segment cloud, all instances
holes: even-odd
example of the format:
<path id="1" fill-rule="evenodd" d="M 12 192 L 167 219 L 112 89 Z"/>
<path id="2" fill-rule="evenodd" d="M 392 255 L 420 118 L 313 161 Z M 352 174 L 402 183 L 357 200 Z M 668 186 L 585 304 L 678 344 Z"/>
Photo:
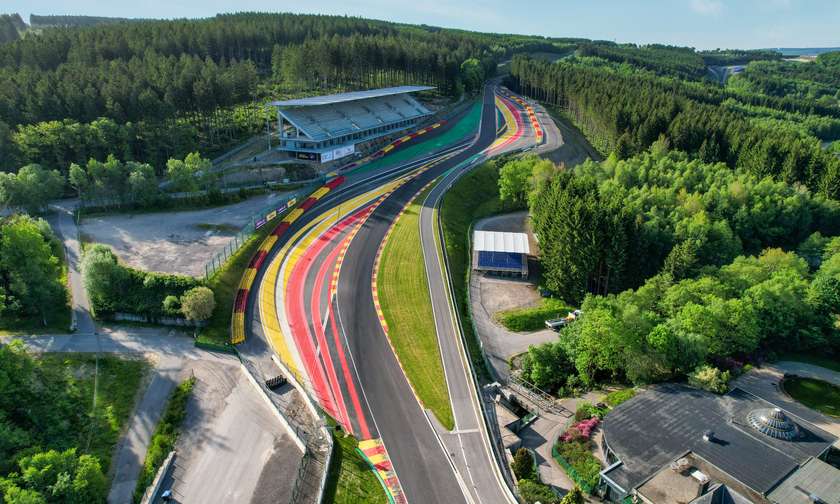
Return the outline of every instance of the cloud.
<path id="1" fill-rule="evenodd" d="M 716 15 L 720 14 L 723 8 L 723 3 L 719 0 L 691 0 L 690 6 L 693 11 L 702 15 Z"/>

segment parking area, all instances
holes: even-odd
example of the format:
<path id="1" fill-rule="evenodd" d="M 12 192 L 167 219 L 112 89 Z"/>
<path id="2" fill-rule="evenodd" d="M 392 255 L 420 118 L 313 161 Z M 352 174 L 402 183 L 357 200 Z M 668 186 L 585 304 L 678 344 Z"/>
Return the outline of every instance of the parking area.
<path id="1" fill-rule="evenodd" d="M 130 266 L 148 271 L 199 276 L 204 275 L 204 265 L 236 235 L 252 215 L 275 201 L 285 193 L 274 193 L 252 197 L 237 204 L 191 211 L 184 211 L 109 215 L 83 219 L 79 229 L 85 242 L 103 243 L 112 247 L 119 258 Z"/>
<path id="2" fill-rule="evenodd" d="M 238 364 L 196 363 L 193 369 L 197 380 L 188 404 L 184 426 L 176 447 L 177 457 L 164 488 L 171 488 L 175 503 L 216 502 L 265 504 L 290 501 L 293 487 L 302 454 L 258 390 L 254 387 Z"/>

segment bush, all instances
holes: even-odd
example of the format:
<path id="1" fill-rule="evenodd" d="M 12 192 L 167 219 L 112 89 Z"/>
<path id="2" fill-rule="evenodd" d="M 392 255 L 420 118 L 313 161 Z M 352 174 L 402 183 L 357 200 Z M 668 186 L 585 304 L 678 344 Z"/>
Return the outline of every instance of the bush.
<path id="1" fill-rule="evenodd" d="M 627 388 L 608 393 L 604 400 L 606 404 L 613 408 L 635 396 L 636 392 L 634 388 Z"/>
<path id="2" fill-rule="evenodd" d="M 571 427 L 559 438 L 562 442 L 566 443 L 578 441 L 588 441 L 591 437 L 593 431 L 598 425 L 601 420 L 597 417 L 593 417 L 588 419 L 578 422 Z"/>
<path id="3" fill-rule="evenodd" d="M 179 385 L 170 397 L 162 417 L 153 434 L 144 462 L 143 467 L 134 492 L 134 501 L 139 502 L 146 489 L 152 482 L 165 458 L 174 447 L 180 432 L 180 428 L 186 413 L 186 404 L 196 379 L 192 377 Z"/>
<path id="4" fill-rule="evenodd" d="M 178 297 L 173 295 L 168 295 L 163 302 L 163 310 L 167 315 L 174 316 L 178 316 L 181 312 L 181 305 L 180 301 Z"/>
<path id="5" fill-rule="evenodd" d="M 599 475 L 601 468 L 600 463 L 591 452 L 593 446 L 591 441 L 579 440 L 574 440 L 570 442 L 561 442 L 556 444 L 556 453 L 574 470 L 569 475 L 574 480 L 583 487 L 591 489 L 596 487 L 599 479 Z M 561 461 L 561 466 L 565 466 Z"/>
<path id="6" fill-rule="evenodd" d="M 134 313 L 147 316 L 153 319 L 158 318 L 166 314 L 164 302 L 168 296 L 180 297 L 186 292 L 198 286 L 199 282 L 194 278 L 186 276 L 146 272 L 121 265 L 110 247 L 102 244 L 94 244 L 86 249 L 82 264 L 83 280 L 95 313 L 99 317 L 106 317 L 116 312 Z"/>
<path id="7" fill-rule="evenodd" d="M 720 369 L 707 365 L 701 365 L 694 370 L 689 376 L 688 381 L 691 386 L 712 392 L 722 394 L 728 392 L 728 383 L 730 379 L 730 371 L 721 372 Z"/>
<path id="8" fill-rule="evenodd" d="M 188 320 L 205 321 L 211 317 L 215 307 L 215 303 L 213 291 L 206 287 L 200 286 L 191 289 L 184 294 L 181 298 L 181 311 Z"/>
<path id="9" fill-rule="evenodd" d="M 520 448 L 515 453 L 512 465 L 512 469 L 515 475 L 518 480 L 526 480 L 535 479 L 534 460 L 530 452 L 525 448 Z"/>
<path id="10" fill-rule="evenodd" d="M 578 405 L 575 414 L 575 420 L 578 422 L 595 417 L 593 418 L 601 419 L 607 413 L 606 409 L 595 406 L 588 402 L 584 401 Z"/>
<path id="11" fill-rule="evenodd" d="M 560 504 L 584 504 L 585 500 L 582 492 L 579 486 L 575 485 L 563 498 Z"/>
<path id="12" fill-rule="evenodd" d="M 551 489 L 549 486 L 535 481 L 525 479 L 518 482 L 519 492 L 523 500 L 528 504 L 534 504 L 538 502 L 545 504 L 559 504 L 561 500 Z"/>

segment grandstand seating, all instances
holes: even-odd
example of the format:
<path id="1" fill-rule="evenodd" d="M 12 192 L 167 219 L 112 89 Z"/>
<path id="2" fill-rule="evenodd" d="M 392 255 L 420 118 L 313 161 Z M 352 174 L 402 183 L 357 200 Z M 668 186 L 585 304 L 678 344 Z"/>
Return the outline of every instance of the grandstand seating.
<path id="1" fill-rule="evenodd" d="M 396 123 L 407 120 L 412 120 L 429 114 L 431 112 L 409 95 L 393 95 L 362 100 L 298 108 L 283 109 L 283 113 L 291 122 L 302 130 L 313 141 L 321 141 Z"/>

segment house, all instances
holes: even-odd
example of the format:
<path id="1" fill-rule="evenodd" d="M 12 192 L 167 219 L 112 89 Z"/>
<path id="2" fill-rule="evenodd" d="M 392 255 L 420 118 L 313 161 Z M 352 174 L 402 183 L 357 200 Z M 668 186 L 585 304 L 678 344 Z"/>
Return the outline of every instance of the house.
<path id="1" fill-rule="evenodd" d="M 652 504 L 774 503 L 779 504 L 813 503 L 840 504 L 840 470 L 822 461 L 837 438 L 802 418 L 743 390 L 735 388 L 726 394 L 719 395 L 678 384 L 656 385 L 615 408 L 605 417 L 602 427 L 604 436 L 603 451 L 609 466 L 601 472 L 599 490 L 609 501 L 620 502 L 626 499 Z"/>

